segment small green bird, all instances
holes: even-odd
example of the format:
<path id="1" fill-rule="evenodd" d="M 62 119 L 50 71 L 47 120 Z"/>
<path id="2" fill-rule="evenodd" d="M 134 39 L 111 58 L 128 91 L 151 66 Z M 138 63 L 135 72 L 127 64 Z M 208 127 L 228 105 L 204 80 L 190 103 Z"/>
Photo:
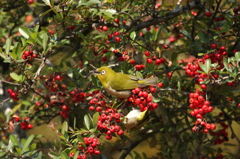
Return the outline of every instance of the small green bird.
<path id="1" fill-rule="evenodd" d="M 150 85 L 157 86 L 158 77 L 154 77 L 143 79 L 136 76 L 121 73 L 117 73 L 110 68 L 105 66 L 99 68 L 94 71 L 95 74 L 101 82 L 106 91 L 110 94 L 119 98 L 127 98 L 131 96 L 131 92 L 130 90 L 135 88 L 138 87 L 145 87 Z"/>
<path id="2" fill-rule="evenodd" d="M 148 114 L 147 116 L 148 109 L 142 112 L 138 109 L 134 109 L 128 113 L 124 118 L 124 122 L 123 120 L 124 126 L 125 126 L 127 130 L 135 130 L 140 129 L 150 118 Z"/>

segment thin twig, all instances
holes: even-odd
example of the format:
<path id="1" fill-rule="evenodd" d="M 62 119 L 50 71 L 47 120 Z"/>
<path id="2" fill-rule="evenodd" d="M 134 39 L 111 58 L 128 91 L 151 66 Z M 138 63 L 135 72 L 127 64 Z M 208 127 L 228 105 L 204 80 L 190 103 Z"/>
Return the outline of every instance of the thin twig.
<path id="1" fill-rule="evenodd" d="M 0 103 L 0 105 L 4 106 L 3 105 L 4 103 L 10 99 L 11 98 L 8 98 L 4 100 Z"/>
<path id="2" fill-rule="evenodd" d="M 21 84 L 11 82 L 4 80 L 0 80 L 0 82 L 7 83 L 12 85 L 21 86 Z"/>

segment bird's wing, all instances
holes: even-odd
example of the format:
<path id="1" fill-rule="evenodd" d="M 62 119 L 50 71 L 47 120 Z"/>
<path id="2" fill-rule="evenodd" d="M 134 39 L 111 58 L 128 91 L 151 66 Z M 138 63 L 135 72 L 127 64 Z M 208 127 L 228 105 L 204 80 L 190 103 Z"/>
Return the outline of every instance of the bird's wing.
<path id="1" fill-rule="evenodd" d="M 142 79 L 136 76 L 128 75 L 129 79 L 136 81 L 141 80 L 142 80 Z"/>

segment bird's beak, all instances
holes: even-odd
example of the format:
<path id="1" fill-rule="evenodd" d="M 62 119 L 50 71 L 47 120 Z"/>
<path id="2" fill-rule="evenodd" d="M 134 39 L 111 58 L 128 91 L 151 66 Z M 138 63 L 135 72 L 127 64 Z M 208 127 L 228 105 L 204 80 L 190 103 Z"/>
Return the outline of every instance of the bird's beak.
<path id="1" fill-rule="evenodd" d="M 96 70 L 91 70 L 87 76 L 86 77 L 86 78 L 92 75 L 96 75 L 100 73 L 101 72 L 99 72 Z"/>
<path id="2" fill-rule="evenodd" d="M 100 73 L 100 72 L 96 70 L 93 70 L 93 75 L 101 74 Z"/>

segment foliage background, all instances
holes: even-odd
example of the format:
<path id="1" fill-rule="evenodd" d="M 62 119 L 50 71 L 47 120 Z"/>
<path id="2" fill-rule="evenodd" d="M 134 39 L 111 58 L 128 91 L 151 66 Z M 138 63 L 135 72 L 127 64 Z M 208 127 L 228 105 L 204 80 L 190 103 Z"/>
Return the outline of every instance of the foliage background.
<path id="1" fill-rule="evenodd" d="M 36 1 L 30 5 L 27 0 L 10 1 L 2 0 L 0 4 L 1 8 L 0 23 L 0 34 L 1 76 L 3 93 L 1 106 L 3 114 L 1 120 L 7 123 L 7 125 L 2 124 L 2 145 L 1 156 L 41 158 L 42 151 L 44 157 L 68 158 L 69 152 L 75 152 L 76 148 L 68 145 L 66 141 L 70 141 L 70 134 L 79 133 L 87 131 L 97 135 L 101 133 L 97 130 L 91 130 L 88 126 L 94 127 L 93 120 L 85 118 L 86 113 L 93 117 L 95 113 L 88 110 L 90 97 L 87 97 L 75 103 L 69 95 L 74 89 L 87 94 L 97 90 L 104 91 L 100 82 L 95 76 L 86 77 L 94 67 L 98 68 L 104 65 L 116 65 L 113 70 L 145 77 L 155 75 L 159 77 L 159 82 L 163 83 L 163 87 L 158 87 L 157 92 L 153 94 L 155 102 L 160 106 L 151 112 L 152 122 L 148 123 L 142 131 L 125 132 L 123 137 L 114 136 L 111 141 L 105 140 L 105 135 L 101 135 L 100 140 L 103 144 L 100 149 L 102 158 L 199 158 L 222 158 L 237 158 L 239 154 L 239 86 L 239 53 L 235 54 L 234 50 L 239 51 L 239 24 L 240 14 L 234 12 L 234 8 L 239 8 L 238 1 L 230 0 L 216 0 L 170 1 L 120 1 L 109 0 L 105 1 L 92 0 L 88 1 L 61 0 L 51 1 L 46 0 Z M 218 126 L 215 132 L 221 131 L 223 124 L 227 125 L 227 135 L 220 137 L 227 140 L 221 144 L 213 144 L 217 137 L 209 134 L 191 132 L 196 118 L 190 115 L 189 100 L 189 94 L 201 88 L 201 84 L 207 84 L 206 97 L 215 109 L 205 116 L 208 123 L 214 123 Z M 225 62 L 206 64 L 201 67 L 203 74 L 209 75 L 209 79 L 202 83 L 197 83 L 195 78 L 187 76 L 184 69 L 187 63 L 220 49 L 220 45 L 226 47 L 227 55 L 222 55 Z M 12 125 L 13 113 L 23 119 L 28 116 L 34 128 L 26 130 L 27 136 L 18 124 Z M 37 57 L 25 63 L 22 56 L 26 50 L 33 50 Z M 19 101 L 8 100 L 7 89 L 18 90 Z M 121 101 L 104 93 L 107 97 L 106 102 L 113 101 L 121 105 Z M 153 63 L 148 65 L 144 51 L 150 52 Z M 167 61 L 159 65 L 154 62 L 159 58 L 163 58 Z M 219 80 L 213 80 L 209 74 L 219 74 Z M 63 100 L 65 101 L 56 106 L 50 102 Z M 122 112 L 125 116 L 132 108 L 125 108 Z M 68 125 L 75 130 L 66 134 Z M 57 96 L 56 92 L 69 94 L 62 97 Z M 109 39 L 109 35 L 117 32 L 120 34 Z M 62 76 L 61 80 L 51 80 L 58 75 Z M 63 111 L 62 104 L 67 104 L 67 111 Z M 220 71 L 216 69 L 218 65 L 224 65 Z M 115 42 L 114 37 L 119 37 L 121 42 Z M 217 44 L 217 48 L 213 49 L 210 44 Z M 9 132 L 14 133 L 17 137 L 9 136 Z M 108 30 L 104 31 L 102 26 L 107 26 Z M 145 69 L 141 70 L 139 65 L 144 65 Z M 211 16 L 206 16 L 206 12 L 211 12 Z M 55 133 L 59 129 L 62 134 Z M 119 19 L 119 24 L 113 20 Z M 52 152 L 49 156 L 49 147 Z M 61 110 L 66 115 L 60 114 Z M 28 136 L 27 140 L 21 139 Z M 223 17 L 223 20 L 215 20 Z M 30 134 L 36 134 L 35 138 Z M 54 143 L 55 139 L 60 143 Z"/>

